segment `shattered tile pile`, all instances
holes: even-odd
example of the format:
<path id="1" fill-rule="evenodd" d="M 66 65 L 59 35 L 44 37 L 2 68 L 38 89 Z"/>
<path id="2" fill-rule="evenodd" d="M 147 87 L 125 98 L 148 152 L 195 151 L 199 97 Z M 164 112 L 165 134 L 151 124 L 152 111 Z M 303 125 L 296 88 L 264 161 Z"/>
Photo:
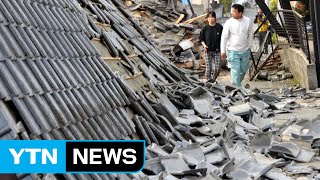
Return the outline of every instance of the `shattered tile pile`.
<path id="1" fill-rule="evenodd" d="M 171 0 L 163 0 L 161 1 L 126 1 L 127 8 L 130 10 L 130 13 L 134 18 L 143 28 L 147 36 L 149 36 L 152 40 L 169 59 L 174 62 L 177 67 L 181 68 L 192 69 L 195 73 L 204 63 L 201 57 L 202 50 L 198 45 L 198 37 L 201 29 L 204 24 L 205 14 L 201 14 L 197 16 L 187 12 L 188 6 L 178 1 L 175 5 Z"/>
<path id="2" fill-rule="evenodd" d="M 277 127 L 273 118 L 275 114 L 290 113 L 292 109 L 300 107 L 295 101 L 283 99 L 270 93 L 210 83 L 204 84 L 189 76 L 185 70 L 177 68 L 157 47 L 135 20 L 130 15 L 124 1 L 110 0 L 57 0 L 53 1 L 39 0 L 19 0 L 15 1 L 1 0 L 0 5 L 0 78 L 0 139 L 145 139 L 147 146 L 147 157 L 145 167 L 142 172 L 130 175 L 124 174 L 97 174 L 29 175 L 21 174 L 17 175 L 19 179 L 182 179 L 291 179 L 295 177 L 319 178 L 319 171 L 320 119 L 296 121 L 292 121 Z M 305 92 L 314 98 L 318 92 Z"/>

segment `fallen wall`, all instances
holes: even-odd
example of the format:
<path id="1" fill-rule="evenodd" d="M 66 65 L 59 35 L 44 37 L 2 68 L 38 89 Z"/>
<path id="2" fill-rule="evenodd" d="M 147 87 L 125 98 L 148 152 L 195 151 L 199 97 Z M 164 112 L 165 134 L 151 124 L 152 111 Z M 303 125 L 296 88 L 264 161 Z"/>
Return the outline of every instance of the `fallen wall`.
<path id="1" fill-rule="evenodd" d="M 317 88 L 317 84 L 316 69 L 314 64 L 309 64 L 309 63 L 306 56 L 305 55 L 300 49 L 288 47 L 284 46 L 282 50 L 279 51 L 280 56 L 282 61 L 286 67 L 288 67 L 296 80 L 298 80 L 301 86 L 307 89 L 313 89 Z"/>

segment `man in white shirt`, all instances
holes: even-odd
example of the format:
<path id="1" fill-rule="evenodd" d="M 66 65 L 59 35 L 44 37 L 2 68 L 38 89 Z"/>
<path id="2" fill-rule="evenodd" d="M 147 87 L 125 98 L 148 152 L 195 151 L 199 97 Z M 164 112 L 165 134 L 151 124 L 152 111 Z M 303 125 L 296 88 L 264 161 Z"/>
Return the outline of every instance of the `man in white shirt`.
<path id="1" fill-rule="evenodd" d="M 240 87 L 243 79 L 249 66 L 250 49 L 252 45 L 253 41 L 253 34 L 252 21 L 247 17 L 243 16 L 244 8 L 241 4 L 232 4 L 232 18 L 228 19 L 225 23 L 223 29 L 221 40 L 221 59 L 227 59 L 228 66 L 231 71 L 231 83 L 236 86 Z"/>

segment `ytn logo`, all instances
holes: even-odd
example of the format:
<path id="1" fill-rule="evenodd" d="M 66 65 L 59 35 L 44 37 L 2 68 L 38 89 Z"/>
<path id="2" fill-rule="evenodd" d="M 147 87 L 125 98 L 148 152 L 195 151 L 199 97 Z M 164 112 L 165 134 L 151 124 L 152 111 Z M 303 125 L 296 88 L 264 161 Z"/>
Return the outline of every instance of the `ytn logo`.
<path id="1" fill-rule="evenodd" d="M 20 164 L 20 159 L 22 155 L 27 153 L 28 154 L 24 156 L 30 156 L 30 164 L 36 164 L 37 162 L 37 154 L 41 153 L 41 163 L 43 164 L 47 164 L 47 158 L 51 163 L 52 164 L 57 164 L 58 159 L 57 150 L 56 148 L 52 149 L 52 153 L 50 153 L 48 149 L 32 148 L 23 148 L 18 152 L 13 148 L 9 148 L 9 150 L 14 159 L 14 164 Z"/>

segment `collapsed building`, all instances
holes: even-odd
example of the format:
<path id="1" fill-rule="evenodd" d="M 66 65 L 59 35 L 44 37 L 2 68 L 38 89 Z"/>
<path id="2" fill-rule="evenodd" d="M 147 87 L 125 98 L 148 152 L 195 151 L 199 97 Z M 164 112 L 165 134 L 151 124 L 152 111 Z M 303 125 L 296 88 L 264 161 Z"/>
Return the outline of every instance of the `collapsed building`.
<path id="1" fill-rule="evenodd" d="M 0 9 L 0 139 L 23 139 L 56 140 L 54 139 L 89 140 L 142 139 L 146 141 L 147 148 L 145 169 L 136 174 L 58 174 L 54 175 L 38 174 L 17 174 L 18 179 L 205 179 L 257 179 L 261 178 L 278 179 L 291 179 L 291 176 L 307 175 L 311 178 L 319 178 L 318 171 L 319 151 L 319 119 L 299 121 L 290 121 L 278 127 L 272 118 L 277 113 L 287 113 L 299 106 L 293 101 L 286 100 L 270 93 L 211 83 L 204 84 L 189 74 L 186 70 L 177 68 L 148 35 L 150 35 L 130 13 L 125 1 L 111 0 L 58 0 L 54 1 L 36 0 L 19 0 L 15 1 L 1 0 Z M 298 92 L 294 92 L 296 96 L 307 96 Z M 319 95 L 315 92 L 308 95 L 315 97 Z M 160 5 L 168 2 L 158 1 Z"/>

